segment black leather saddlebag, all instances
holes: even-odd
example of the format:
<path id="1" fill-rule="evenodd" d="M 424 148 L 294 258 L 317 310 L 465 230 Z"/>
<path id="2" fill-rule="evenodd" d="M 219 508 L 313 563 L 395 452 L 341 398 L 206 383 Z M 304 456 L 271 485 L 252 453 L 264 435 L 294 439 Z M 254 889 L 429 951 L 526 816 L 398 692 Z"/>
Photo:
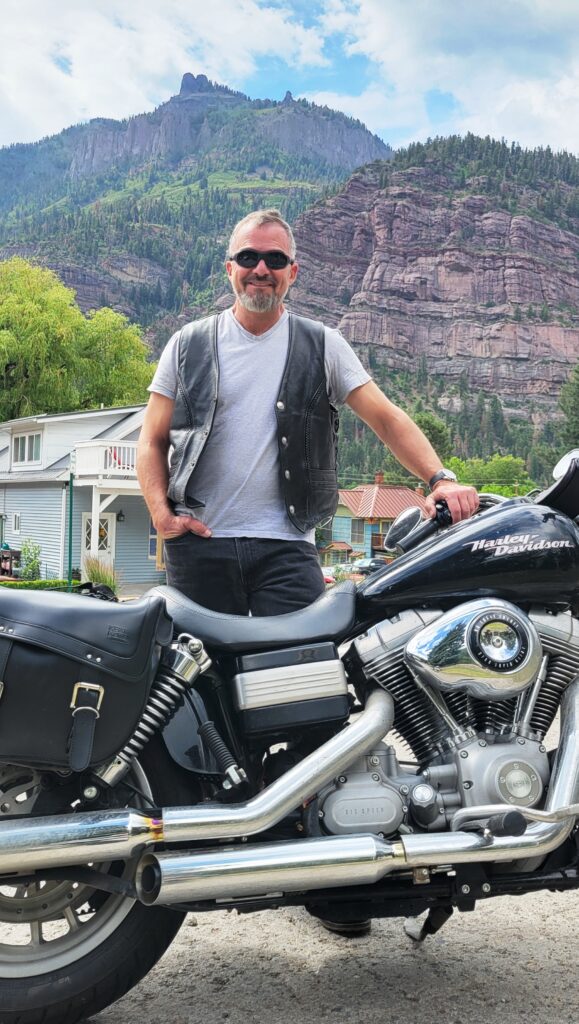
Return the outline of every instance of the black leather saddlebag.
<path id="1" fill-rule="evenodd" d="M 133 733 L 143 711 L 158 664 L 162 646 L 171 642 L 172 624 L 160 595 L 152 594 L 135 601 L 118 604 L 91 600 L 79 595 L 52 593 L 12 591 L 0 587 L 0 761 L 80 770 L 109 760 L 121 749 Z"/>

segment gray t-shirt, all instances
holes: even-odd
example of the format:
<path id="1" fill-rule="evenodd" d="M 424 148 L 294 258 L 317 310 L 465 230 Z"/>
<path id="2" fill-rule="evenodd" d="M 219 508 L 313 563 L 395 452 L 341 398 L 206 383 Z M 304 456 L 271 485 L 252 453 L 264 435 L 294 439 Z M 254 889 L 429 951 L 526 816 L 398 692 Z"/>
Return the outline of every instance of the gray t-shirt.
<path id="1" fill-rule="evenodd" d="M 187 512 L 210 527 L 215 537 L 249 537 L 314 541 L 314 531 L 303 534 L 295 528 L 287 516 L 280 483 L 275 405 L 286 361 L 289 339 L 289 321 L 287 311 L 270 330 L 256 337 L 243 329 L 229 309 L 220 314 L 218 323 L 219 395 L 212 429 L 192 479 L 191 492 L 205 507 L 177 508 L 176 512 Z M 333 405 L 340 407 L 353 389 L 368 382 L 370 377 L 349 345 L 337 330 L 325 328 L 325 368 L 329 399 Z M 149 389 L 174 400 L 177 386 L 177 333 L 165 347 Z"/>

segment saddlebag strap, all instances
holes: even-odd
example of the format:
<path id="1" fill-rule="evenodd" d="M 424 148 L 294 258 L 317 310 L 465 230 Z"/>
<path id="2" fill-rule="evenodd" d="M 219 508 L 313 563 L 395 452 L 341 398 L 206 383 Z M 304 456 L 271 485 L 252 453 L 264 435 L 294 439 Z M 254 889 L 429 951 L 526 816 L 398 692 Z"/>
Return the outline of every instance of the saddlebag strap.
<path id="1" fill-rule="evenodd" d="M 0 696 L 3 689 L 6 669 L 12 646 L 12 640 L 3 637 L 3 642 L 0 642 Z"/>
<path id="2" fill-rule="evenodd" d="M 78 682 L 74 688 L 71 702 L 72 716 L 73 720 L 68 742 L 69 764 L 71 770 L 77 772 L 85 771 L 91 761 L 96 723 L 100 715 L 100 709 L 104 695 L 104 687 L 90 683 Z"/>

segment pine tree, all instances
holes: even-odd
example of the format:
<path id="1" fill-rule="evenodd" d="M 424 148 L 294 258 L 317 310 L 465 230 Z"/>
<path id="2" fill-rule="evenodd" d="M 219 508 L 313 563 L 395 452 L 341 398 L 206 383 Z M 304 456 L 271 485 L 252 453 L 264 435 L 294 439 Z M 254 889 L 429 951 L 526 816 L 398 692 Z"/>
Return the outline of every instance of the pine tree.
<path id="1" fill-rule="evenodd" d="M 562 388 L 560 398 L 560 406 L 563 411 L 565 418 L 563 430 L 563 441 L 570 448 L 579 447 L 579 363 L 573 369 L 569 378 Z"/>

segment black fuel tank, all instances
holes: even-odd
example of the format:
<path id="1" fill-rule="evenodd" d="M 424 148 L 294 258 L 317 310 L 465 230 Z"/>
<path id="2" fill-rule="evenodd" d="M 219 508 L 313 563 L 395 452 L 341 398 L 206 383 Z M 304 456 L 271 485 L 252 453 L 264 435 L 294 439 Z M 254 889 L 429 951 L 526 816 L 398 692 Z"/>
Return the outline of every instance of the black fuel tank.
<path id="1" fill-rule="evenodd" d="M 417 603 L 444 604 L 477 596 L 498 596 L 516 603 L 573 603 L 579 599 L 579 527 L 565 515 L 546 507 L 529 503 L 527 499 L 512 499 L 442 532 L 433 541 L 424 543 L 368 578 L 358 588 L 360 617 Z"/>

